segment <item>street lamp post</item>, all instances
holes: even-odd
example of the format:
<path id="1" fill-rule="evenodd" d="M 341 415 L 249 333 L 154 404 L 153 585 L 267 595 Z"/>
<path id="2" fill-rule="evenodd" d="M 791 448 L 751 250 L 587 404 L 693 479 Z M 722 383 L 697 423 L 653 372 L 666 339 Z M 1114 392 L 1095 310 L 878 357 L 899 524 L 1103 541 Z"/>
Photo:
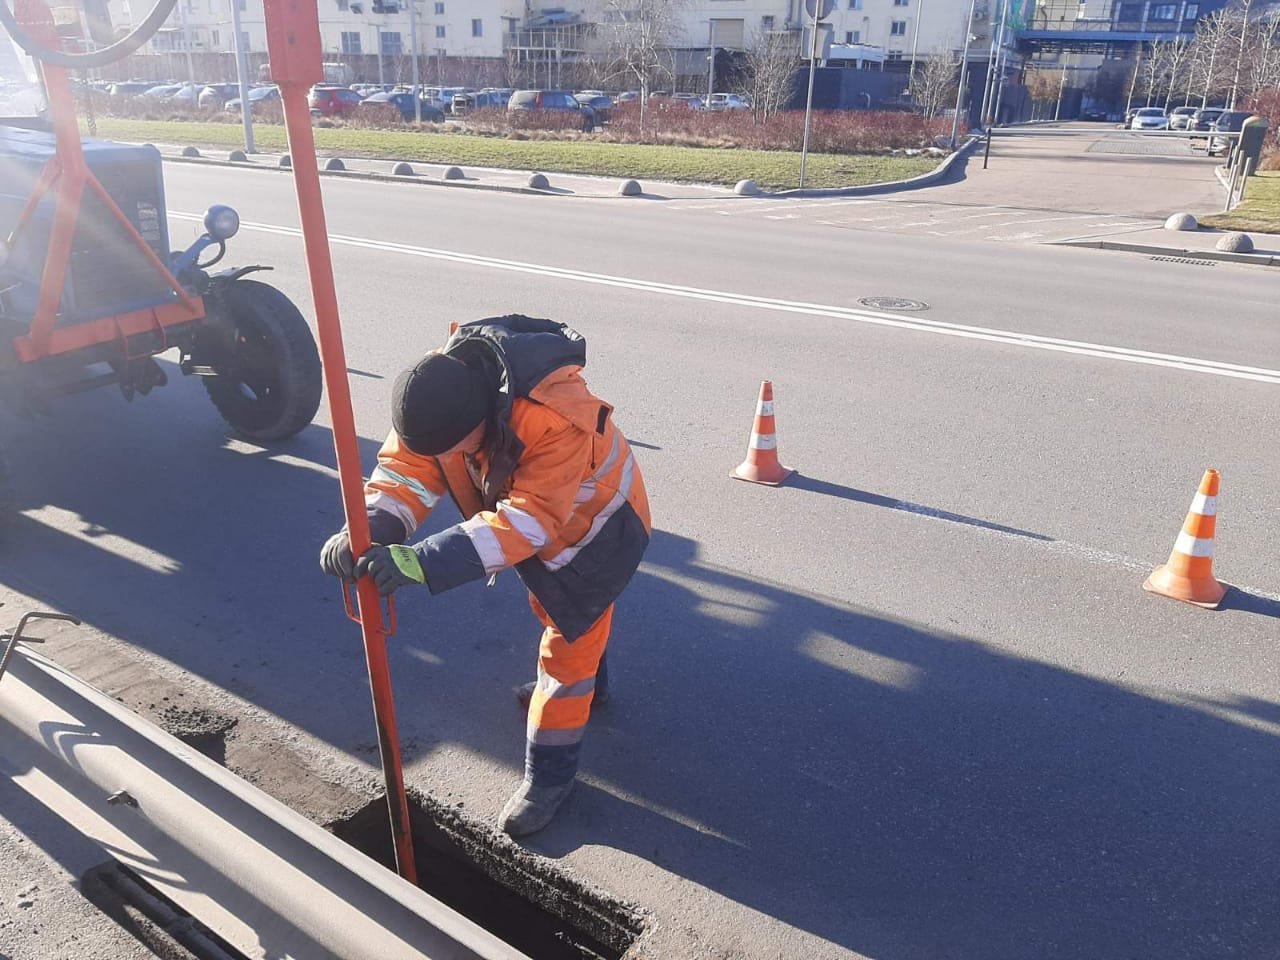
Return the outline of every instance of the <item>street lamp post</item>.
<path id="1" fill-rule="evenodd" d="M 962 66 L 959 81 L 951 135 L 949 143 L 950 149 L 954 150 L 956 146 L 961 105 L 964 97 L 966 83 L 968 75 L 968 56 L 970 44 L 974 38 L 972 31 L 972 25 L 976 7 L 976 0 L 971 0 L 965 31 L 965 41 L 962 54 Z"/>
<path id="2" fill-rule="evenodd" d="M 803 189 L 806 174 L 816 66 L 819 47 L 818 36 L 821 21 L 831 14 L 834 4 L 833 0 L 805 0 L 806 9 L 811 18 L 811 37 L 809 63 L 809 69 L 799 182 L 799 189 Z"/>
<path id="3" fill-rule="evenodd" d="M 234 38 L 233 48 L 235 52 L 237 78 L 241 108 L 241 116 L 246 154 L 256 153 L 252 124 L 252 110 L 248 95 L 248 71 L 247 52 L 241 27 L 240 6 L 241 0 L 230 0 Z"/>
<path id="4" fill-rule="evenodd" d="M 422 119 L 421 108 L 421 98 L 418 54 L 419 54 L 417 31 L 417 0 L 408 0 L 409 6 L 410 37 L 412 64 L 411 68 L 415 122 L 420 124 Z"/>

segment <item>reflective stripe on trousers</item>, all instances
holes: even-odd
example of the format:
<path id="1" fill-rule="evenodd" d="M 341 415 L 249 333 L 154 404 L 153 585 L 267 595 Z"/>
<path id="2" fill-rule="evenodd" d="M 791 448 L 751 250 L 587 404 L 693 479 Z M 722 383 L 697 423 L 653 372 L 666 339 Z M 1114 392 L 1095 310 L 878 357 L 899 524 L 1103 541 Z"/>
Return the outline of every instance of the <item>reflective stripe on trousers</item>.
<path id="1" fill-rule="evenodd" d="M 612 604 L 590 628 L 572 643 L 565 639 L 536 598 L 530 595 L 531 608 L 544 627 L 540 645 L 537 684 L 530 702 L 527 721 L 526 780 L 537 785 L 553 785 L 569 782 L 576 773 L 580 746 L 590 714 L 598 667 L 609 640 L 613 610 Z"/>

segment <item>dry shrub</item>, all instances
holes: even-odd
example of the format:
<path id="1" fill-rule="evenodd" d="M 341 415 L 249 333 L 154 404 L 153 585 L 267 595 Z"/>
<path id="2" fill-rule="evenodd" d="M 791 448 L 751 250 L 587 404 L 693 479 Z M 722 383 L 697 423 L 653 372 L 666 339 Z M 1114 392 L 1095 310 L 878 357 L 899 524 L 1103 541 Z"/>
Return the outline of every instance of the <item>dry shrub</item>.
<path id="1" fill-rule="evenodd" d="M 1257 168 L 1261 171 L 1280 171 L 1280 150 L 1272 149 L 1263 155 Z"/>
<path id="2" fill-rule="evenodd" d="M 1268 88 L 1259 91 L 1250 96 L 1244 103 L 1243 107 L 1252 111 L 1267 120 L 1269 127 L 1265 142 L 1274 147 L 1280 148 L 1280 88 Z"/>

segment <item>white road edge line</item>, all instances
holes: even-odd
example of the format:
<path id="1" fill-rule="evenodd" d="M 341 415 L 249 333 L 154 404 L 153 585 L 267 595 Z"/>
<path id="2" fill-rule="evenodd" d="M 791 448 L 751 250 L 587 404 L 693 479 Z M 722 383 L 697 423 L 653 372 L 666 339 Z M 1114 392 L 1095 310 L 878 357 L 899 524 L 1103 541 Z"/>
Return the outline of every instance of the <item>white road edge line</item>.
<path id="1" fill-rule="evenodd" d="M 553 278 L 760 309 L 849 320 L 874 325 L 1050 351 L 1280 385 L 1280 369 L 1272 369 L 1008 331 L 853 308 L 755 296 L 588 272 L 584 271 L 331 233 L 329 243 L 396 253 Z M 301 237 L 299 228 L 243 221 L 240 228 L 283 236 Z M 203 215 L 170 211 L 169 216 L 178 220 L 202 222 Z"/>

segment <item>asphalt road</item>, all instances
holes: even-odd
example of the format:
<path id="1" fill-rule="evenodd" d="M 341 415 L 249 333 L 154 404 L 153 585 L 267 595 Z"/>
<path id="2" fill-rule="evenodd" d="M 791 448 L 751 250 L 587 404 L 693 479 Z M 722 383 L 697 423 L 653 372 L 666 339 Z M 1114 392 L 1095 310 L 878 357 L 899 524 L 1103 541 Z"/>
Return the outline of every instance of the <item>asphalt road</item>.
<path id="1" fill-rule="evenodd" d="M 357 418 L 368 465 L 389 422 L 385 400 L 395 373 L 445 338 L 449 322 L 515 311 L 565 320 L 588 337 L 589 378 L 638 448 L 658 527 L 646 562 L 620 606 L 611 657 L 615 700 L 592 719 L 579 787 L 559 820 L 527 846 L 648 913 L 643 956 L 741 958 L 1271 957 L 1280 931 L 1280 765 L 1280 588 L 1273 432 L 1280 379 L 1273 273 L 1250 266 L 1199 268 L 1129 254 L 836 228 L 815 221 L 673 213 L 660 202 L 513 196 L 330 179 L 325 187 Z M 139 706 L 128 665 L 137 662 L 246 719 L 352 795 L 373 789 L 376 755 L 358 635 L 314 559 L 321 541 L 341 523 L 327 416 L 277 451 L 229 440 L 199 387 L 174 374 L 174 384 L 131 405 L 109 392 L 68 400 L 57 419 L 4 428 L 20 474 L 24 513 L 8 536 L 5 584 L 19 599 L 78 613 L 90 626 L 51 644 Z M 518 780 L 523 730 L 509 688 L 532 675 L 537 633 L 515 576 L 496 585 L 401 599 L 392 663 L 411 783 L 490 821 Z M 275 264 L 272 282 L 308 302 L 289 178 L 281 173 L 166 167 L 175 246 L 188 239 L 205 204 L 232 202 L 247 222 L 229 260 Z M 1237 587 L 1217 614 L 1146 595 L 1140 583 L 1168 553 L 1205 466 L 1222 469 L 1217 573 Z M 760 379 L 774 380 L 781 456 L 800 476 L 778 490 L 728 480 L 745 447 Z M 880 313 L 857 304 L 874 295 L 927 302 L 921 313 Z M 321 819 L 339 813 L 337 793 L 311 796 L 307 812 Z M 268 749 L 251 778 L 278 783 Z"/>

